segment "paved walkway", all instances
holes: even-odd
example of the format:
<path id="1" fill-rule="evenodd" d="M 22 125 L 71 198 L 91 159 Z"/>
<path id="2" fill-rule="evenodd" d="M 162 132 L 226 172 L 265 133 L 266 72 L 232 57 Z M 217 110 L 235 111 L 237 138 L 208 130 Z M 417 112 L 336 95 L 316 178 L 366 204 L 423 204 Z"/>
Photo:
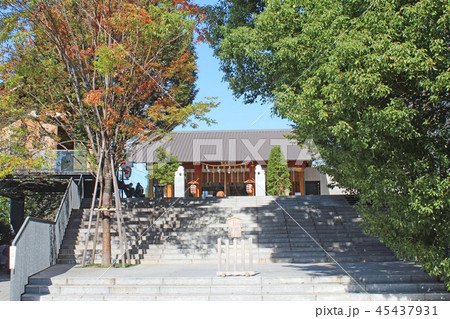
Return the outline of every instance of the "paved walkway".
<path id="1" fill-rule="evenodd" d="M 422 271 L 419 266 L 410 263 L 398 262 L 369 262 L 365 263 L 341 264 L 341 268 L 335 264 L 326 263 L 308 264 L 254 264 L 254 270 L 259 273 L 249 278 L 241 277 L 233 277 L 221 278 L 216 275 L 217 269 L 215 265 L 201 264 L 188 264 L 140 265 L 128 268 L 84 268 L 61 264 L 53 266 L 33 276 L 32 282 L 23 300 L 238 300 L 336 300 L 359 300 L 363 301 L 374 300 L 450 300 L 450 295 L 444 292 L 442 285 Z M 52 281 L 53 289 L 47 287 Z M 349 276 L 353 277 L 356 281 L 352 281 Z"/>
<path id="2" fill-rule="evenodd" d="M 279 263 L 254 265 L 254 270 L 259 273 L 255 276 L 262 277 L 298 277 L 333 276 L 345 276 L 350 275 L 356 278 L 371 276 L 381 276 L 386 277 L 398 275 L 416 276 L 425 274 L 418 265 L 404 262 L 366 262 L 368 263 L 346 264 L 341 264 L 345 271 L 335 264 L 328 263 L 308 264 L 285 264 Z M 217 266 L 200 264 L 190 265 L 140 265 L 128 268 L 83 268 L 71 265 L 63 264 L 57 264 L 35 275 L 34 278 L 49 278 L 53 277 L 64 278 L 109 278 L 134 277 L 140 278 L 163 277 L 216 277 Z"/>
<path id="3" fill-rule="evenodd" d="M 0 272 L 0 301 L 9 301 L 10 299 L 10 276 L 7 274 L 2 272 L 1 274 Z"/>

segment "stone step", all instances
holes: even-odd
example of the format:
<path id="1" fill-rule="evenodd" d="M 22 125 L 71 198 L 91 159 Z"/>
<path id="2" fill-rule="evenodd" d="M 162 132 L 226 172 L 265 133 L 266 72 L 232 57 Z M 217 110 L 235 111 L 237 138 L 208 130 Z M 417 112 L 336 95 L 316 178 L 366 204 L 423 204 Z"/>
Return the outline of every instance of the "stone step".
<path id="1" fill-rule="evenodd" d="M 249 285 L 233 286 L 227 285 L 223 286 L 217 285 L 179 285 L 175 286 L 167 285 L 93 285 L 89 286 L 77 285 L 56 286 L 34 285 L 28 285 L 26 289 L 26 294 L 53 294 L 62 296 L 67 295 L 109 295 L 120 294 L 182 295 L 228 295 L 237 294 L 250 295 L 307 294 L 316 294 L 333 293 L 342 294 L 346 293 L 409 294 L 432 293 L 445 293 L 441 284 L 365 284 L 361 285 L 351 284 L 346 285 L 338 283 L 325 283 L 321 284 L 283 285 L 272 285 L 268 286 L 262 285 Z"/>
<path id="2" fill-rule="evenodd" d="M 309 241 L 304 240 L 294 241 L 283 241 L 275 240 L 253 239 L 253 245 L 254 249 L 281 249 L 297 251 L 310 250 L 322 250 L 323 247 L 326 251 L 332 251 L 336 252 L 354 250 L 352 251 L 379 253 L 392 253 L 387 247 L 378 245 L 362 245 L 358 243 L 348 242 L 343 242 L 339 243 L 333 242 L 325 243 L 320 241 L 319 245 L 311 240 Z M 182 241 L 178 241 L 173 239 L 168 239 L 165 244 L 154 244 L 150 241 L 146 247 L 142 247 L 141 249 L 152 250 L 163 249 L 167 249 L 171 248 L 176 250 L 185 247 L 189 248 L 190 244 Z M 68 253 L 74 250 L 84 250 L 85 245 L 85 241 L 75 241 L 77 242 L 65 243 L 61 246 L 61 253 Z M 191 244 L 198 249 L 217 249 L 217 241 L 210 238 L 209 240 L 210 244 Z M 129 249 L 137 249 L 134 246 L 134 240 L 128 239 Z M 97 239 L 97 250 L 102 246 L 102 241 Z M 118 240 L 113 240 L 112 244 L 118 247 L 120 243 Z M 91 239 L 88 244 L 89 250 L 92 250 L 93 242 Z M 146 239 L 138 241 L 144 243 Z M 225 245 L 225 239 L 221 242 Z M 232 245 L 233 241 L 230 241 L 230 245 Z M 246 241 L 246 245 L 248 246 L 248 241 Z M 238 241 L 238 245 L 240 245 L 240 241 Z"/>
<path id="3" fill-rule="evenodd" d="M 154 295 L 145 295 L 141 294 L 135 295 L 126 294 L 120 295 L 109 295 L 91 296 L 69 295 L 63 296 L 28 294 L 23 295 L 22 300 L 33 301 L 427 301 L 450 300 L 449 294 L 398 294 L 394 295 L 390 294 L 357 294 L 353 293 L 341 294 L 331 293 L 333 294 L 317 294 L 293 295 L 289 294 L 271 295 L 214 295 L 210 296 L 182 295 L 164 295 L 160 296 Z"/>
<path id="4" fill-rule="evenodd" d="M 421 271 L 416 271 L 413 273 L 404 273 L 380 275 L 374 274 L 366 274 L 352 277 L 345 275 L 314 275 L 314 274 L 295 277 L 265 277 L 261 276 L 241 277 L 144 277 L 140 276 L 130 277 L 126 276 L 114 277 L 62 277 L 58 276 L 54 277 L 48 277 L 32 276 L 29 280 L 30 285 L 54 285 L 58 286 L 77 285 L 82 285 L 86 286 L 95 285 L 134 285 L 138 284 L 145 285 L 167 285 L 171 286 L 188 285 L 218 285 L 220 286 L 229 285 L 238 287 L 244 285 L 276 285 L 274 286 L 289 285 L 318 284 L 330 283 L 337 284 L 354 284 L 354 279 L 361 283 L 368 284 L 377 284 L 408 283 L 423 284 L 427 283 L 443 285 L 437 281 L 436 277 L 432 277 Z"/>

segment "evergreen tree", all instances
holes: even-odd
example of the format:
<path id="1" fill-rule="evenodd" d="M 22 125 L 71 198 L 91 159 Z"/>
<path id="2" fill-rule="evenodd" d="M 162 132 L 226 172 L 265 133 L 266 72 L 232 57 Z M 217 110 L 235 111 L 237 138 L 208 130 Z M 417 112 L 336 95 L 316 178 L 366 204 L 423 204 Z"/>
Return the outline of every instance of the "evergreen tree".
<path id="1" fill-rule="evenodd" d="M 289 173 L 287 164 L 286 160 L 282 154 L 280 146 L 274 146 L 270 153 L 267 169 L 267 193 L 270 195 L 283 195 L 285 190 L 291 188 L 291 183 L 289 177 Z"/>
<path id="2" fill-rule="evenodd" d="M 150 171 L 148 178 L 153 178 L 158 179 L 160 184 L 168 185 L 169 184 L 173 184 L 174 182 L 175 173 L 180 165 L 181 165 L 178 161 L 177 157 L 173 155 L 164 148 L 160 147 L 156 149 L 156 153 L 157 163 L 151 166 Z"/>

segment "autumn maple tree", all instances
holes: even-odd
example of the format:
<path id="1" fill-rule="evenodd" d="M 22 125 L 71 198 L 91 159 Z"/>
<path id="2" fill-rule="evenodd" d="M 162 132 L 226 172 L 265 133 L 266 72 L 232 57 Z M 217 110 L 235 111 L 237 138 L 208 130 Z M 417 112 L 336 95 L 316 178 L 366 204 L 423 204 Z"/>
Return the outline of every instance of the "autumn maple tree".
<path id="1" fill-rule="evenodd" d="M 189 0 L 119 1 L 62 0 L 56 1 L 0 1 L 3 14 L 0 23 L 3 55 L 0 72 L 2 93 L 5 97 L 1 103 L 3 108 L 22 110 L 19 114 L 40 123 L 55 124 L 66 132 L 69 140 L 90 153 L 93 166 L 101 163 L 100 171 L 102 207 L 111 207 L 113 190 L 111 159 L 114 166 L 125 159 L 127 146 L 131 143 L 147 139 L 151 142 L 158 139 L 178 125 L 190 123 L 195 125 L 196 120 L 208 120 L 205 115 L 213 103 L 193 103 L 195 95 L 196 66 L 193 45 L 200 37 L 198 27 L 202 19 L 202 9 Z M 109 212 L 104 212 L 103 217 L 103 264 L 109 264 L 111 259 L 109 228 Z"/>

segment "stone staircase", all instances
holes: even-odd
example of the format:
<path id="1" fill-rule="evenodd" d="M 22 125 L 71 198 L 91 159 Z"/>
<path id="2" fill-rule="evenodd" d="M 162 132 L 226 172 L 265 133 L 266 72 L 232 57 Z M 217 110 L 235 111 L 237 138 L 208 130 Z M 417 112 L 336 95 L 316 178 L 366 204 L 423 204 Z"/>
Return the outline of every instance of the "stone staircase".
<path id="1" fill-rule="evenodd" d="M 176 219 L 180 210 L 179 208 L 171 208 L 167 209 L 160 207 L 154 207 L 150 202 L 148 208 L 142 210 L 138 209 L 129 210 L 125 210 L 124 217 L 125 227 L 131 260 L 126 262 L 133 264 L 139 264 L 151 244 L 160 241 L 161 230 L 176 226 Z M 89 209 L 90 203 L 86 201 L 83 209 L 73 211 L 66 232 L 57 261 L 58 264 L 81 264 L 83 252 L 85 247 L 87 232 L 89 221 Z M 90 239 L 88 243 L 87 262 L 97 264 L 101 263 L 102 245 L 102 223 L 100 218 L 98 234 L 96 241 L 96 249 L 95 260 L 92 260 L 94 243 L 95 223 L 96 216 L 94 216 L 92 224 Z M 118 263 L 122 261 L 116 217 L 113 215 L 110 220 L 111 228 L 111 244 L 112 258 Z"/>
<path id="2" fill-rule="evenodd" d="M 226 198 L 222 200 L 186 205 L 182 213 L 177 216 L 177 227 L 160 230 L 161 242 L 152 242 L 142 262 L 146 264 L 201 263 L 217 263 L 217 238 L 227 238 L 227 220 L 233 216 L 242 219 L 242 234 L 245 239 L 253 238 L 254 263 L 303 263 L 330 262 L 391 261 L 395 260 L 394 254 L 376 239 L 363 233 L 360 226 L 361 219 L 343 197 L 336 197 L 318 200 L 314 195 L 303 197 L 242 197 Z"/>
<path id="3" fill-rule="evenodd" d="M 363 233 L 359 224 L 362 220 L 342 196 L 330 196 L 327 200 L 309 196 L 299 197 L 232 197 L 221 199 L 179 199 L 165 200 L 159 203 L 146 199 L 137 199 L 126 202 L 125 223 L 130 247 L 131 263 L 156 264 L 191 264 L 217 263 L 217 239 L 227 237 L 227 220 L 232 217 L 241 218 L 243 239 L 253 238 L 254 263 L 292 262 L 297 263 L 332 262 L 389 261 L 395 260 L 394 254 L 376 239 Z M 59 263 L 80 263 L 84 247 L 88 222 L 88 209 L 73 212 L 58 260 Z M 114 258 L 121 259 L 115 218 L 111 218 L 112 254 Z M 95 263 L 101 263 L 101 234 L 97 239 L 97 249 Z M 88 261 L 92 254 L 93 241 L 89 241 Z"/>
<path id="4" fill-rule="evenodd" d="M 101 268 L 72 268 L 74 264 L 80 263 L 86 236 L 89 203 L 85 201 L 83 209 L 73 212 L 58 260 L 59 264 L 30 278 L 22 299 L 27 300 L 450 300 L 450 294 L 446 292 L 443 284 L 421 271 L 419 266 L 397 260 L 392 252 L 376 239 L 363 233 L 360 225 L 362 220 L 343 196 L 304 196 L 300 197 L 239 197 L 196 199 L 166 199 L 155 201 L 141 198 L 124 201 L 126 229 L 133 263 L 141 264 L 130 268 L 110 268 L 107 273 Z M 255 270 L 261 274 L 251 277 L 217 277 L 217 238 L 227 238 L 227 219 L 238 216 L 242 221 L 242 234 L 245 239 L 252 238 Z M 112 217 L 112 257 L 120 259 L 120 253 L 115 222 Z M 101 263 L 101 226 L 100 228 L 95 263 Z"/>

